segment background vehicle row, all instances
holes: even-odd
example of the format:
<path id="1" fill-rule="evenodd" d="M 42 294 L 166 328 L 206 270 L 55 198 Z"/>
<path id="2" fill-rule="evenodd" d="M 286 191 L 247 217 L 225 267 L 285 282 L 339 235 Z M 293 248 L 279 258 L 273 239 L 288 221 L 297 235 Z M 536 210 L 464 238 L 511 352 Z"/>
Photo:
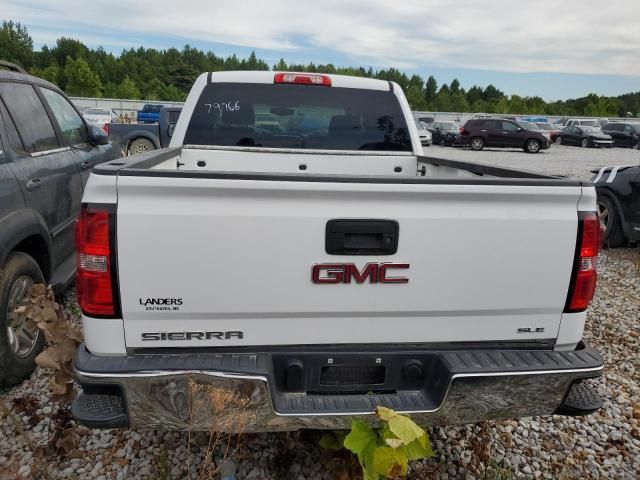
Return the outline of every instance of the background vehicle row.
<path id="1" fill-rule="evenodd" d="M 480 119 L 470 120 L 461 128 L 460 133 L 454 140 L 454 145 L 459 146 L 467 146 L 474 150 L 481 150 L 485 147 L 502 148 L 521 148 L 530 153 L 538 153 L 540 150 L 549 148 L 550 144 L 549 138 L 536 130 L 529 130 L 522 127 L 515 122 L 510 120 L 500 119 L 486 119 Z"/>

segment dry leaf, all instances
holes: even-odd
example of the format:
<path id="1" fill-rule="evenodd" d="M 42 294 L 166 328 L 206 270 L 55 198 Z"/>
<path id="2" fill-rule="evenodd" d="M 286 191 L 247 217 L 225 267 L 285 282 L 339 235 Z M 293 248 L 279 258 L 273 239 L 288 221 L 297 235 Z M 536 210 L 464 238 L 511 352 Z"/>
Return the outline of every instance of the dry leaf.
<path id="1" fill-rule="evenodd" d="M 12 456 L 9 462 L 3 466 L 0 470 L 0 480 L 15 480 L 18 476 L 18 472 L 20 468 L 21 464 L 20 460 L 16 456 Z"/>
<path id="2" fill-rule="evenodd" d="M 69 382 L 73 379 L 65 372 L 58 370 L 55 375 L 51 377 L 50 382 L 50 387 L 53 394 L 57 396 L 61 396 L 66 394 Z"/>
<path id="3" fill-rule="evenodd" d="M 52 288 L 41 284 L 35 284 L 32 289 L 32 295 L 29 303 L 17 307 L 15 313 L 21 316 L 31 325 L 36 325 L 44 334 L 47 341 L 48 348 L 39 354 L 36 358 L 36 363 L 43 368 L 50 368 L 56 370 L 55 374 L 50 380 L 50 387 L 54 398 L 58 401 L 67 401 L 73 397 L 73 389 L 72 360 L 78 345 L 84 339 L 80 327 L 73 324 L 66 316 L 63 309 L 56 303 Z"/>
<path id="4" fill-rule="evenodd" d="M 65 452 L 69 452 L 75 449 L 77 441 L 76 436 L 74 433 L 73 428 L 67 428 L 61 432 L 60 436 L 57 440 L 55 446 L 59 449 L 63 450 Z"/>
<path id="5" fill-rule="evenodd" d="M 50 348 L 45 350 L 38 355 L 35 360 L 36 364 L 43 368 L 47 368 L 58 369 L 60 368 L 60 364 L 57 356 L 55 351 Z"/>
<path id="6" fill-rule="evenodd" d="M 46 294 L 48 289 L 47 288 L 44 284 L 34 284 L 32 288 L 32 296 L 34 297 L 38 297 Z"/>
<path id="7" fill-rule="evenodd" d="M 82 331 L 79 327 L 73 326 L 72 325 L 69 329 L 68 334 L 69 338 L 70 338 L 78 342 L 82 342 L 83 340 L 83 335 Z"/>
<path id="8" fill-rule="evenodd" d="M 542 442 L 542 446 L 547 450 L 555 450 L 556 448 L 556 443 L 550 440 L 545 440 Z"/>

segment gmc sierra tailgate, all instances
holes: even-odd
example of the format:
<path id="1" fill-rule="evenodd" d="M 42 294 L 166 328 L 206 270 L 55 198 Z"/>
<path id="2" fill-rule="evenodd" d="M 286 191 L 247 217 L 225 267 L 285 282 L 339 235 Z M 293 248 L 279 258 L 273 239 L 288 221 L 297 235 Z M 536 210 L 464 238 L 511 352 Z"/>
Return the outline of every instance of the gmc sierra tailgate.
<path id="1" fill-rule="evenodd" d="M 150 175 L 120 175 L 118 179 L 117 240 L 119 284 L 127 348 L 341 344 L 374 344 L 555 339 L 557 335 L 571 277 L 577 236 L 577 205 L 582 192 L 580 184 L 550 180 L 514 182 L 480 179 L 476 181 L 412 180 L 301 178 L 253 175 Z"/>

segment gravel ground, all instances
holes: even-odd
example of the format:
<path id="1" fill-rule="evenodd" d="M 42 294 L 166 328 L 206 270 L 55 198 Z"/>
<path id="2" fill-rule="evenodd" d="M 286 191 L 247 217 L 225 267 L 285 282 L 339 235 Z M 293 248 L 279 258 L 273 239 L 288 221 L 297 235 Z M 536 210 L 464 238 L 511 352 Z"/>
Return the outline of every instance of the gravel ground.
<path id="1" fill-rule="evenodd" d="M 552 416 L 429 430 L 437 458 L 411 464 L 409 479 L 483 478 L 498 480 L 521 478 L 568 479 L 638 479 L 640 474 L 640 252 L 636 248 L 604 251 L 601 255 L 598 290 L 589 310 L 585 337 L 602 352 L 606 363 L 605 374 L 598 384 L 605 401 L 603 409 L 591 416 L 575 418 Z M 247 435 L 239 439 L 219 439 L 210 450 L 207 435 L 172 432 L 117 430 L 104 431 L 75 426 L 65 409 L 61 409 L 50 400 L 48 389 L 49 372 L 39 369 L 28 380 L 8 391 L 0 391 L 0 479 L 147 479 L 218 478 L 203 469 L 213 463 L 205 458 L 209 450 L 214 459 L 222 458 L 227 447 L 238 466 L 238 479 L 357 479 L 352 459 L 319 448 L 317 432 Z M 427 150 L 426 154 L 589 178 L 588 170 L 598 166 L 638 162 L 640 152 L 620 149 L 594 150 L 553 146 L 551 150 L 538 155 L 507 151 L 470 152 L 436 147 Z M 77 311 L 72 292 L 64 302 L 69 312 Z M 564 159 L 564 149 L 572 154 L 571 159 Z"/>
<path id="2" fill-rule="evenodd" d="M 520 149 L 485 149 L 479 152 L 472 151 L 468 149 L 436 146 L 438 145 L 423 148 L 425 155 L 456 160 L 488 164 L 505 167 L 550 173 L 555 175 L 572 176 L 583 179 L 590 179 L 592 175 L 589 170 L 603 166 L 622 165 L 640 165 L 640 151 L 626 148 L 586 148 L 558 145 L 552 144 L 548 150 L 544 150 L 537 154 L 528 154 Z"/>

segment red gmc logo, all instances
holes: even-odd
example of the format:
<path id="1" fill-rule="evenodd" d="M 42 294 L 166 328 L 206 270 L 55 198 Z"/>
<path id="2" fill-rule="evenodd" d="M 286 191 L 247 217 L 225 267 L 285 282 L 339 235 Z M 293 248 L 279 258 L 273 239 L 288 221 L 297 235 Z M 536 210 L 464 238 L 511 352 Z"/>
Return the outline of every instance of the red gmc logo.
<path id="1" fill-rule="evenodd" d="M 312 282 L 319 284 L 351 283 L 352 280 L 359 284 L 365 283 L 367 280 L 371 283 L 409 283 L 409 278 L 402 276 L 394 275 L 393 269 L 409 269 L 410 265 L 407 263 L 369 263 L 360 270 L 354 263 L 326 263 L 324 264 L 315 264 L 312 268 Z"/>

